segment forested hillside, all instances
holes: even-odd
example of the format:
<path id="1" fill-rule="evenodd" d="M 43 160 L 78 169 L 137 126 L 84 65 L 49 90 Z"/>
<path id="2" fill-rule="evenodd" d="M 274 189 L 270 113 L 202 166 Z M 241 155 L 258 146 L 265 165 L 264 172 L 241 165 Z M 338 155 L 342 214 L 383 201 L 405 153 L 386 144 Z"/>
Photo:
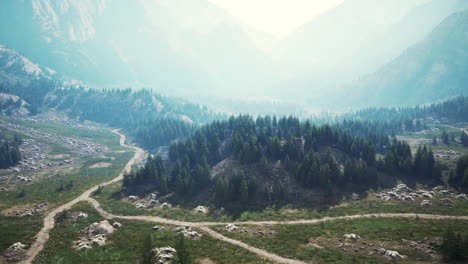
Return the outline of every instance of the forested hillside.
<path id="1" fill-rule="evenodd" d="M 293 117 L 279 118 L 266 116 L 255 119 L 250 116 L 244 115 L 237 117 L 232 117 L 227 121 L 216 121 L 199 129 L 189 139 L 173 143 L 169 151 L 170 161 L 165 162 L 159 157 L 150 158 L 145 167 L 126 176 L 123 185 L 124 191 L 130 193 L 147 192 L 156 189 L 162 193 L 176 192 L 182 199 L 193 199 L 200 196 L 218 203 L 229 204 L 248 204 L 254 207 L 260 204 L 269 204 L 282 201 L 300 201 L 312 195 L 330 199 L 330 202 L 341 194 L 352 191 L 363 191 L 369 188 L 392 183 L 397 179 L 413 182 L 439 183 L 442 172 L 434 160 L 432 151 L 425 147 L 418 150 L 414 159 L 408 144 L 381 134 L 369 133 L 364 130 L 352 127 L 323 125 L 318 127 Z M 218 169 L 225 165 L 227 169 Z"/>

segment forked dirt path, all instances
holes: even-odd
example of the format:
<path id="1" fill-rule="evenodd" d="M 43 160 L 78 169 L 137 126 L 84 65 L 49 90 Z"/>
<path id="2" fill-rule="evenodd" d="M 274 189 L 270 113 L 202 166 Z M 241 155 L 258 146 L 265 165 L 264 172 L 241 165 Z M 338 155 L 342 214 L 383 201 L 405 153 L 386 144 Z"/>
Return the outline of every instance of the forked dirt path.
<path id="1" fill-rule="evenodd" d="M 125 172 L 130 171 L 132 166 L 144 155 L 144 151 L 138 147 L 126 145 L 125 143 L 126 137 L 117 130 L 113 130 L 112 132 L 120 136 L 120 145 L 124 147 L 131 148 L 135 149 L 135 154 L 128 162 L 125 166 L 123 171 L 116 178 L 93 187 L 82 194 L 73 200 L 67 203 L 56 208 L 47 215 L 44 219 L 44 223 L 42 228 L 37 235 L 36 239 L 28 250 L 26 259 L 20 262 L 20 263 L 24 264 L 28 263 L 32 263 L 33 259 L 37 256 L 42 249 L 49 238 L 49 233 L 53 228 L 55 224 L 55 216 L 62 211 L 70 209 L 71 207 L 79 202 L 86 200 L 99 186 L 105 186 L 122 180 Z"/>
<path id="2" fill-rule="evenodd" d="M 349 216 L 325 217 L 320 219 L 294 220 L 288 221 L 265 221 L 221 222 L 190 222 L 175 220 L 154 216 L 128 216 L 112 214 L 107 212 L 102 209 L 98 201 L 90 197 L 91 193 L 95 191 L 100 186 L 108 185 L 119 181 L 123 179 L 123 174 L 131 169 L 132 165 L 144 155 L 144 151 L 138 147 L 125 145 L 125 136 L 119 133 L 117 129 L 111 132 L 120 135 L 120 145 L 126 147 L 135 149 L 135 154 L 132 159 L 128 162 L 120 175 L 114 179 L 96 186 L 90 189 L 72 201 L 57 208 L 48 214 L 44 220 L 44 226 L 38 234 L 37 238 L 28 251 L 28 258 L 20 263 L 25 264 L 30 264 L 43 248 L 49 237 L 49 233 L 55 225 L 55 216 L 59 213 L 70 208 L 77 203 L 81 201 L 88 201 L 99 213 L 103 217 L 107 219 L 111 219 L 115 218 L 120 219 L 146 221 L 150 222 L 180 226 L 188 226 L 197 228 L 212 237 L 245 249 L 264 258 L 280 263 L 303 264 L 307 263 L 298 260 L 286 258 L 280 256 L 252 246 L 240 241 L 226 237 L 210 228 L 210 226 L 214 226 L 232 224 L 241 225 L 239 224 L 250 225 L 283 225 L 306 224 L 318 224 L 324 222 L 343 220 L 350 220 L 368 218 L 414 218 L 444 220 L 468 220 L 468 216 L 431 215 L 429 214 L 415 214 L 411 213 L 405 214 L 388 213 L 351 215 Z"/>

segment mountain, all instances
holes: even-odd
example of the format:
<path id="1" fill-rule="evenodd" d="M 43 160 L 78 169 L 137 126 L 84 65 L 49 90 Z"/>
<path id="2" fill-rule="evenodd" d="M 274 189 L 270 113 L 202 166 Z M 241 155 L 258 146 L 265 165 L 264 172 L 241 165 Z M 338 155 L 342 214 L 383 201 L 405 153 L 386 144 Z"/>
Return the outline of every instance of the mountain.
<path id="1" fill-rule="evenodd" d="M 283 81 L 277 85 L 276 89 L 282 91 L 286 87 L 294 87 L 296 95 L 300 95 L 302 100 L 306 99 L 319 103 L 325 102 L 327 97 L 334 96 L 342 85 L 357 79 L 362 76 L 373 72 L 384 64 L 394 59 L 411 46 L 421 41 L 438 25 L 447 17 L 457 11 L 464 10 L 468 7 L 466 1 L 454 0 L 428 0 L 420 1 L 386 0 L 382 1 L 360 0 L 349 0 L 332 10 L 314 19 L 282 41 L 277 49 L 278 59 L 284 65 L 282 69 L 283 75 Z"/>
<path id="2" fill-rule="evenodd" d="M 7 0 L 2 2 L 0 13 L 0 43 L 19 51 L 38 63 L 53 68 L 67 76 L 102 86 L 112 86 L 124 84 L 155 87 L 159 90 L 175 93 L 194 93 L 214 91 L 215 86 L 220 93 L 226 92 L 238 87 L 252 90 L 267 73 L 261 69 L 267 69 L 270 61 L 257 46 L 258 41 L 252 38 L 254 32 L 219 8 L 204 0 L 173 1 L 161 0 L 154 1 L 144 0 L 139 1 L 97 0 L 66 0 L 62 1 L 40 0 L 25 1 Z"/>
<path id="3" fill-rule="evenodd" d="M 397 58 L 382 67 L 376 72 L 360 79 L 347 88 L 347 98 L 356 102 L 360 105 L 380 105 L 387 104 L 402 105 L 431 102 L 462 94 L 466 94 L 468 90 L 468 78 L 466 73 L 468 69 L 468 25 L 468 10 L 454 14 L 447 18 L 438 26 L 420 43 L 409 48 Z"/>

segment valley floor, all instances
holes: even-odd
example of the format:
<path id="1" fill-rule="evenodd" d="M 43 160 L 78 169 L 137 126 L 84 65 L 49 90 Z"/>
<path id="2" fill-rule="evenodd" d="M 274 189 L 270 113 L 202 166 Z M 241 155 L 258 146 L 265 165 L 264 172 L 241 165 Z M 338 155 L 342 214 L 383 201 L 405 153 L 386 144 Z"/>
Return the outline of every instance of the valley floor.
<path id="1" fill-rule="evenodd" d="M 114 159 L 98 157 L 84 162 L 86 168 L 94 167 L 96 175 L 106 175 L 85 185 L 79 184 L 65 195 L 49 197 L 39 190 L 34 189 L 36 184 L 24 185 L 27 194 L 34 194 L 27 199 L 19 200 L 11 196 L 16 192 L 2 192 L 1 210 L 41 201 L 49 201 L 49 208 L 30 217 L 4 216 L 0 218 L 2 237 L 0 250 L 5 251 L 12 243 L 20 241 L 28 245 L 25 259 L 19 263 L 139 263 L 142 258 L 146 236 L 150 234 L 152 247 L 175 246 L 177 238 L 174 228 L 181 227 L 198 232 L 198 236 L 188 240 L 190 251 L 195 261 L 199 263 L 390 263 L 397 261 L 404 263 L 439 263 L 441 258 L 434 246 L 449 226 L 468 231 L 468 201 L 456 199 L 450 207 L 436 202 L 455 194 L 436 194 L 433 207 L 423 207 L 419 198 L 415 202 L 397 201 L 383 201 L 372 193 L 363 200 L 351 202 L 320 212 L 285 208 L 261 212 L 247 212 L 234 222 L 229 216 L 218 219 L 194 213 L 182 208 L 175 208 L 165 211 L 136 210 L 133 204 L 109 198 L 122 179 L 124 172 L 128 171 L 144 157 L 144 151 L 138 147 L 125 145 L 125 136 L 114 130 L 119 137 L 118 143 L 111 146 Z M 118 220 L 122 226 L 107 238 L 111 242 L 82 252 L 72 247 L 86 226 L 106 219 L 110 222 Z M 387 256 L 387 251 L 398 251 L 404 258 Z M 347 234 L 357 234 L 360 238 L 352 241 L 342 237 Z M 83 218 L 66 218 L 81 213 L 86 214 Z M 151 232 L 155 223 L 160 225 L 159 231 Z M 100 194 L 94 194 L 100 186 L 106 186 Z M 47 179 L 37 180 L 42 187 Z M 121 166 L 113 164 L 116 159 Z M 40 222 L 43 216 L 43 227 Z"/>

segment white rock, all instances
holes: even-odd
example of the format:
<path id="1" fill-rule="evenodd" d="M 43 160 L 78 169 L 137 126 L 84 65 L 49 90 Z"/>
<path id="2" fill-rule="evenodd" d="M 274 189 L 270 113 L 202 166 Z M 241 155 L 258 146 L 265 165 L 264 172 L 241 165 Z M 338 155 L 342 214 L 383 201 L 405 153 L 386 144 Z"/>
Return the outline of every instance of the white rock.
<path id="1" fill-rule="evenodd" d="M 468 199 L 468 198 L 466 194 L 460 194 L 454 197 L 457 199 L 466 199 L 464 200 Z"/>
<path id="2" fill-rule="evenodd" d="M 420 205 L 423 206 L 431 206 L 432 204 L 433 203 L 429 200 L 423 200 Z"/>
<path id="3" fill-rule="evenodd" d="M 132 196 L 134 195 L 128 197 L 129 202 L 130 201 L 134 201 L 139 200 L 139 197 L 137 196 Z"/>
<path id="4" fill-rule="evenodd" d="M 203 206 L 197 206 L 194 210 L 196 213 L 205 214 L 207 213 L 207 209 Z"/>
<path id="5" fill-rule="evenodd" d="M 115 222 L 111 225 L 115 228 L 118 229 L 122 227 L 123 225 L 122 224 L 118 222 Z"/>
<path id="6" fill-rule="evenodd" d="M 172 208 L 172 205 L 169 203 L 163 202 L 165 203 L 161 204 L 160 208 L 163 209 L 167 209 Z"/>
<path id="7" fill-rule="evenodd" d="M 358 235 L 354 234 L 345 234 L 343 237 L 346 239 L 344 240 L 349 240 L 356 241 L 360 239 L 360 237 Z"/>
<path id="8" fill-rule="evenodd" d="M 402 255 L 401 255 L 396 251 L 386 250 L 384 255 L 391 258 L 392 259 L 403 259 L 406 257 Z"/>
<path id="9" fill-rule="evenodd" d="M 237 232 L 239 229 L 239 227 L 233 224 L 229 224 L 225 226 L 225 230 L 229 232 Z"/>

